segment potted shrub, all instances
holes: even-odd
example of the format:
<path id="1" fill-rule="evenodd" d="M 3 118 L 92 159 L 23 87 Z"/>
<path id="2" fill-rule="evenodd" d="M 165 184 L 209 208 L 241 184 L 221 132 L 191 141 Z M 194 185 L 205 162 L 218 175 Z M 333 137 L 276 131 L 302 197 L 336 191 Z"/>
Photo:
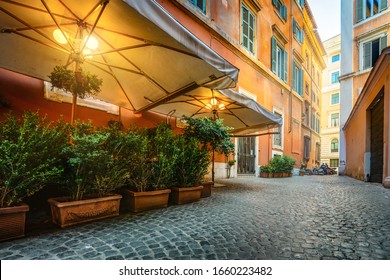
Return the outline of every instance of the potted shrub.
<path id="1" fill-rule="evenodd" d="M 119 209 L 121 196 L 111 192 L 124 185 L 128 177 L 128 172 L 125 164 L 119 160 L 120 147 L 114 145 L 109 141 L 113 141 L 111 130 L 95 130 L 91 124 L 83 123 L 77 123 L 72 131 L 69 145 L 63 149 L 64 164 L 64 170 L 63 183 L 67 188 L 70 196 L 53 198 L 48 200 L 51 207 L 52 217 L 52 222 L 63 228 L 73 225 L 119 215 Z"/>
<path id="2" fill-rule="evenodd" d="M 230 175 L 232 166 L 234 166 L 236 161 L 235 159 L 231 159 L 233 160 L 229 160 L 227 163 L 227 169 L 226 167 L 227 171 L 227 178 L 230 178 Z"/>
<path id="3" fill-rule="evenodd" d="M 171 191 L 169 188 L 173 185 L 173 177 L 175 176 L 173 166 L 175 159 L 174 136 L 171 128 L 166 124 L 160 124 L 154 129 L 133 131 L 129 131 L 126 136 L 126 148 L 128 156 L 127 159 L 129 168 L 131 170 L 129 180 L 130 184 L 130 188 L 125 188 L 121 190 L 123 197 L 123 204 L 126 209 L 133 212 L 137 212 L 159 208 L 163 208 L 168 206 L 169 195 Z"/>
<path id="4" fill-rule="evenodd" d="M 274 156 L 270 162 L 270 166 L 272 166 L 274 171 L 274 178 L 281 178 L 283 173 L 283 161 L 282 157 L 278 156 Z"/>
<path id="5" fill-rule="evenodd" d="M 201 197 L 203 187 L 201 183 L 208 170 L 209 162 L 209 155 L 207 150 L 201 148 L 198 140 L 180 135 L 177 135 L 174 144 L 176 150 L 177 156 L 174 163 L 175 186 L 171 188 L 170 202 L 176 204 L 181 204 L 198 201 Z"/>
<path id="6" fill-rule="evenodd" d="M 282 166 L 283 176 L 286 177 L 291 177 L 294 166 L 296 162 L 296 160 L 286 155 L 285 154 L 282 158 L 283 162 L 282 161 Z"/>
<path id="7" fill-rule="evenodd" d="M 234 153 L 234 145 L 230 139 L 232 135 L 228 132 L 233 128 L 224 126 L 221 119 L 212 120 L 212 119 L 204 117 L 205 118 L 193 118 L 184 116 L 183 119 L 187 124 L 184 130 L 184 136 L 187 138 L 193 138 L 199 141 L 201 148 L 209 153 L 210 155 L 212 167 L 211 176 L 211 182 L 202 182 L 204 188 L 202 192 L 202 197 L 206 197 L 211 195 L 211 187 L 214 183 L 214 151 L 223 154 L 228 158 L 230 154 Z"/>
<path id="8" fill-rule="evenodd" d="M 60 152 L 62 147 L 67 144 L 68 126 L 62 121 L 55 123 L 46 120 L 46 118 L 40 118 L 38 113 L 27 112 L 19 119 L 11 115 L 6 115 L 5 119 L 0 122 L 0 240 L 5 240 L 24 236 L 25 228 L 25 216 L 29 208 L 23 201 L 26 198 L 31 196 L 40 190 L 48 183 L 58 178 L 62 172 L 60 165 Z"/>
<path id="9" fill-rule="evenodd" d="M 269 178 L 270 168 L 267 164 L 266 166 L 261 166 L 260 171 L 260 177 L 267 178 Z"/>

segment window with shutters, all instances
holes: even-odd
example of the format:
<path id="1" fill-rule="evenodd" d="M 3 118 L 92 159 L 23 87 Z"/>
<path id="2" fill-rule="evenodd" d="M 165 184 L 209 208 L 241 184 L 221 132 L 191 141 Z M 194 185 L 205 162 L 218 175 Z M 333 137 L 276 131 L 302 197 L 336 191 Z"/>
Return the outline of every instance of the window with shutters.
<path id="1" fill-rule="evenodd" d="M 274 6 L 276 11 L 284 21 L 287 21 L 287 8 L 285 4 L 280 0 L 272 0 L 273 6 Z"/>
<path id="2" fill-rule="evenodd" d="M 331 94 L 331 105 L 336 105 L 340 103 L 340 98 L 339 93 L 333 93 L 335 94 Z"/>
<path id="3" fill-rule="evenodd" d="M 332 60 L 332 64 L 333 63 L 340 61 L 340 54 L 336 54 L 338 55 L 333 55 L 331 59 Z"/>
<path id="4" fill-rule="evenodd" d="M 278 134 L 274 134 L 273 137 L 273 148 L 282 149 L 283 149 L 283 125 L 274 129 L 274 132 L 278 132 Z M 283 113 L 274 109 L 273 113 L 277 116 L 282 118 L 283 120 Z"/>
<path id="5" fill-rule="evenodd" d="M 305 2 L 304 0 L 296 0 L 297 3 L 300 7 L 301 8 L 303 9 Z"/>
<path id="6" fill-rule="evenodd" d="M 303 43 L 304 39 L 304 33 L 300 26 L 298 24 L 296 20 L 294 18 L 293 20 L 293 32 L 294 38 L 300 42 L 301 43 Z"/>
<path id="7" fill-rule="evenodd" d="M 299 95 L 303 96 L 303 72 L 302 68 L 294 61 L 293 62 L 293 90 L 296 91 Z"/>
<path id="8" fill-rule="evenodd" d="M 331 123 L 330 127 L 334 128 L 335 127 L 339 127 L 339 113 L 332 113 L 331 116 Z"/>
<path id="9" fill-rule="evenodd" d="M 306 136 L 304 136 L 304 158 L 305 160 L 309 160 L 310 158 L 311 145 L 311 141 L 310 137 Z"/>
<path id="10" fill-rule="evenodd" d="M 271 64 L 272 69 L 271 70 L 280 78 L 286 82 L 287 82 L 288 64 L 288 55 L 286 51 L 281 44 L 277 41 L 275 37 L 272 37 L 271 42 L 271 56 L 272 66 Z"/>
<path id="11" fill-rule="evenodd" d="M 254 14 L 248 7 L 243 4 L 242 5 L 241 10 L 242 14 L 241 31 L 241 43 L 243 47 L 251 53 L 254 54 L 255 52 L 255 29 L 256 19 Z"/>
<path id="12" fill-rule="evenodd" d="M 338 71 L 331 73 L 331 82 L 332 84 L 339 83 L 339 71 Z"/>
<path id="13" fill-rule="evenodd" d="M 331 152 L 334 153 L 339 151 L 339 143 L 338 139 L 334 139 L 332 140 L 331 141 Z"/>
<path id="14" fill-rule="evenodd" d="M 387 45 L 387 35 L 383 35 L 383 36 L 375 38 L 375 39 L 368 41 L 362 42 L 360 46 L 361 60 L 361 65 L 360 69 L 363 70 L 368 69 L 374 66 L 382 51 Z"/>
<path id="15" fill-rule="evenodd" d="M 388 8 L 388 0 L 356 0 L 356 8 L 355 12 L 356 22 L 359 22 L 366 19 L 371 17 L 383 11 Z"/>

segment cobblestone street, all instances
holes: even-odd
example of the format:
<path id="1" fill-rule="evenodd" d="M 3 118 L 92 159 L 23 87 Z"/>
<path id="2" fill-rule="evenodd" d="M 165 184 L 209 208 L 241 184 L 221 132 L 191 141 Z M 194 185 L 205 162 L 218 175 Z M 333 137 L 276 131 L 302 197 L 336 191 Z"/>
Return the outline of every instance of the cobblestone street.
<path id="1" fill-rule="evenodd" d="M 25 238 L 0 243 L 0 259 L 191 259 L 355 259 L 390 259 L 390 191 L 377 184 L 369 184 L 346 177 L 330 176 L 295 176 L 291 178 L 271 179 L 243 177 L 218 181 L 226 186 L 213 189 L 212 196 L 195 203 L 135 214 L 125 213 L 118 217 L 61 230 L 54 227 L 39 233 L 30 232 Z"/>

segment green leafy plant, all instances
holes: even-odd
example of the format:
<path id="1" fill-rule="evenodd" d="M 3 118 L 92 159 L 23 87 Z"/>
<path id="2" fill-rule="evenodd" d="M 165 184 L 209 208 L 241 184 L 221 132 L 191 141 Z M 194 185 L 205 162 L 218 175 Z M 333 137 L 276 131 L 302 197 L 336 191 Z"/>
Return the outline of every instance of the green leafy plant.
<path id="1" fill-rule="evenodd" d="M 72 93 L 77 95 L 78 97 L 83 98 L 90 96 L 94 96 L 98 94 L 101 90 L 102 83 L 103 81 L 95 75 L 81 70 L 78 72 L 73 71 L 68 69 L 64 66 L 55 66 L 49 77 L 52 87 L 56 87 Z"/>
<path id="2" fill-rule="evenodd" d="M 89 123 L 82 123 L 76 123 L 71 135 L 69 145 L 63 149 L 64 163 L 64 183 L 68 188 L 72 200 L 79 200 L 83 199 L 85 195 L 96 195 L 101 197 L 124 185 L 129 177 L 128 167 L 121 159 L 119 155 L 123 149 L 122 145 L 118 138 L 121 133 L 114 128 L 104 129 L 96 129 Z"/>
<path id="3" fill-rule="evenodd" d="M 193 138 L 198 140 L 201 144 L 203 149 L 205 149 L 209 151 L 214 150 L 218 152 L 227 156 L 234 152 L 234 145 L 230 139 L 233 135 L 228 132 L 233 129 L 230 127 L 224 126 L 222 120 L 220 119 L 213 120 L 209 118 L 193 118 L 184 116 L 183 119 L 187 124 L 184 130 L 184 136 L 188 138 Z"/>
<path id="4" fill-rule="evenodd" d="M 260 168 L 261 172 L 266 173 L 270 173 L 270 167 L 267 165 L 263 166 L 261 166 L 261 170 Z"/>
<path id="5" fill-rule="evenodd" d="M 0 207 L 6 207 L 19 204 L 24 199 L 34 194 L 43 188 L 46 184 L 55 180 L 61 176 L 63 171 L 60 164 L 61 160 L 61 149 L 67 145 L 70 126 L 61 120 L 56 123 L 47 120 L 46 117 L 41 118 L 37 112 L 27 112 L 19 119 L 15 116 L 9 114 L 5 116 L 5 119 L 0 121 Z"/>
<path id="6" fill-rule="evenodd" d="M 175 179 L 176 177 L 175 184 L 176 187 L 191 187 L 199 185 L 207 173 L 208 168 L 209 164 L 209 155 L 206 149 L 200 149 L 198 140 L 192 138 L 188 138 L 178 135 L 176 138 L 174 145 L 175 145 L 177 157 L 175 161 L 174 169 Z"/>
<path id="7" fill-rule="evenodd" d="M 236 161 L 234 158 L 233 160 L 229 160 L 228 162 L 228 166 L 230 167 L 234 165 L 235 165 Z"/>

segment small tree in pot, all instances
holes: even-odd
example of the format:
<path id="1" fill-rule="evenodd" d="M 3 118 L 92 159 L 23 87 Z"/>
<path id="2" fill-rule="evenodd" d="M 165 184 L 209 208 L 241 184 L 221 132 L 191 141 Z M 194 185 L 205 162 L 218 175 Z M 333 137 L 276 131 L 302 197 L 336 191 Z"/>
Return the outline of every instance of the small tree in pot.
<path id="1" fill-rule="evenodd" d="M 59 178 L 63 171 L 60 164 L 61 158 L 60 156 L 61 150 L 67 143 L 68 139 L 69 127 L 65 122 L 61 121 L 54 123 L 43 118 L 40 118 L 37 112 L 27 112 L 19 119 L 12 115 L 6 115 L 5 119 L 0 122 L 0 208 L 7 213 L 12 213 L 11 220 L 7 221 L 9 215 L 1 214 L 2 225 L 11 225 L 14 229 L 0 230 L 5 235 L 0 234 L 0 240 L 23 236 L 24 232 L 25 212 L 29 210 L 27 205 L 21 206 L 22 216 L 15 214 L 15 212 L 24 199 L 31 196 L 43 188 L 46 184 Z M 19 221 L 21 225 L 16 224 Z"/>

